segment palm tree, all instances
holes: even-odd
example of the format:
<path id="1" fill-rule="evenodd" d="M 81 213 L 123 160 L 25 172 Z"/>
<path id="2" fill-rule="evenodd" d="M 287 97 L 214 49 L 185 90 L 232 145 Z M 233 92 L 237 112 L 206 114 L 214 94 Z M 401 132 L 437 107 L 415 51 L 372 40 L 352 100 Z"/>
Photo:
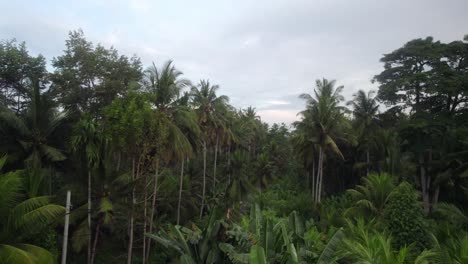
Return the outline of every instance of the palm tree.
<path id="1" fill-rule="evenodd" d="M 344 246 L 341 252 L 344 259 L 351 261 L 351 263 L 380 263 L 384 264 L 423 263 L 429 263 L 428 261 L 434 256 L 434 252 L 425 250 L 418 255 L 413 256 L 411 253 L 411 247 L 403 247 L 395 250 L 392 246 L 392 238 L 371 230 L 368 226 L 364 225 L 364 221 L 359 221 L 355 224 L 348 220 L 348 227 L 350 231 L 348 237 L 344 239 Z"/>
<path id="2" fill-rule="evenodd" d="M 317 145 L 314 141 L 310 139 L 311 130 L 298 129 L 294 131 L 291 137 L 291 141 L 294 147 L 296 156 L 302 161 L 305 172 L 305 176 L 307 185 L 307 188 L 311 188 L 312 198 L 315 202 L 316 197 L 315 193 L 316 189 L 315 174 L 316 176 L 316 159 Z M 312 165 L 312 175 L 310 175 L 310 168 Z M 302 128 L 306 124 L 301 124 Z"/>
<path id="3" fill-rule="evenodd" d="M 259 155 L 255 164 L 255 168 L 256 178 L 254 179 L 255 183 L 258 187 L 259 191 L 267 187 L 270 182 L 275 178 L 275 168 L 274 164 L 270 159 L 268 153 L 264 152 Z"/>
<path id="4" fill-rule="evenodd" d="M 436 237 L 433 237 L 435 247 L 434 245 L 435 256 L 433 257 L 434 263 L 444 263 L 451 264 L 468 263 L 468 235 L 465 231 L 458 234 L 455 234 L 443 243 L 439 242 Z"/>
<path id="5" fill-rule="evenodd" d="M 23 192 L 24 188 L 22 178 L 22 171 L 14 171 L 0 174 L 0 216 L 0 242 L 0 258 L 2 262 L 7 264 L 28 263 L 53 263 L 55 258 L 52 253 L 43 248 L 31 244 L 23 243 L 26 239 L 38 234 L 52 224 L 56 223 L 57 219 L 65 214 L 65 207 L 49 203 L 52 197 L 48 196 L 41 196 L 30 198 L 24 197 Z M 0 159 L 0 171 L 6 162 L 7 157 L 5 156 Z"/>
<path id="6" fill-rule="evenodd" d="M 73 151 L 82 155 L 86 161 L 86 166 L 88 169 L 88 200 L 87 204 L 88 208 L 88 263 L 92 263 L 92 254 L 91 250 L 92 242 L 91 222 L 92 208 L 92 169 L 94 169 L 100 164 L 103 146 L 105 142 L 102 131 L 98 127 L 97 123 L 92 120 L 90 116 L 85 116 L 77 123 L 71 140 L 71 146 Z"/>
<path id="7" fill-rule="evenodd" d="M 249 177 L 248 162 L 247 155 L 244 151 L 236 150 L 232 156 L 232 165 L 231 169 L 232 177 L 230 185 L 228 186 L 227 193 L 230 202 L 232 203 L 241 201 L 245 199 L 249 193 L 255 192 L 255 188 L 252 183 Z"/>
<path id="8" fill-rule="evenodd" d="M 218 129 L 223 127 L 224 120 L 223 113 L 230 98 L 224 95 L 218 97 L 215 92 L 219 89 L 219 85 L 211 85 L 209 81 L 201 80 L 197 87 L 192 87 L 191 90 L 192 103 L 197 112 L 199 120 L 199 124 L 204 134 L 204 139 L 202 139 L 203 155 L 203 174 L 202 197 L 202 201 L 200 209 L 200 218 L 202 217 L 205 204 L 206 186 L 206 163 L 207 141 L 215 137 L 217 142 L 219 141 Z M 214 174 L 213 185 L 217 182 Z M 218 145 L 216 143 L 215 150 L 217 156 L 217 149 Z"/>
<path id="9" fill-rule="evenodd" d="M 19 116 L 7 108 L 0 107 L 0 153 L 9 153 L 11 161 L 24 161 L 27 166 L 36 170 L 53 164 L 66 158 L 62 151 L 57 143 L 57 138 L 61 138 L 58 132 L 63 132 L 62 129 L 68 115 L 64 112 L 60 113 L 56 110 L 48 92 L 40 93 L 40 83 L 37 80 L 32 82 L 32 88 L 29 93 L 31 100 L 28 104 L 27 112 L 23 115 Z M 51 191 L 51 178 L 49 178 L 49 194 Z"/>
<path id="10" fill-rule="evenodd" d="M 385 173 L 379 174 L 372 173 L 367 177 L 363 178 L 363 185 L 357 185 L 355 189 L 351 189 L 347 191 L 355 201 L 355 206 L 350 208 L 345 212 L 346 214 L 358 211 L 366 216 L 375 216 L 379 217 L 382 215 L 384 207 L 388 200 L 392 192 L 395 188 L 395 182 L 394 178 L 390 175 Z"/>
<path id="11" fill-rule="evenodd" d="M 370 160 L 370 152 L 369 154 L 370 142 L 374 132 L 377 125 L 377 117 L 379 105 L 373 95 L 376 91 L 370 91 L 366 94 L 363 90 L 359 90 L 354 96 L 353 100 L 347 103 L 353 107 L 353 112 L 355 125 L 355 129 L 358 131 L 361 144 L 364 146 L 366 153 L 366 166 L 367 170 L 366 175 L 369 176 Z"/>
<path id="12" fill-rule="evenodd" d="M 94 263 L 97 251 L 99 236 L 103 227 L 111 227 L 115 220 L 115 214 L 118 213 L 117 208 L 121 208 L 121 205 L 125 204 L 127 195 L 131 192 L 132 185 L 133 183 L 128 172 L 122 172 L 114 165 L 114 161 L 110 149 L 106 147 L 103 151 L 103 156 L 96 170 L 93 179 L 92 191 L 95 195 L 94 204 L 96 204 L 95 209 L 92 213 L 95 224 L 94 231 L 94 239 L 92 243 L 90 263 Z M 75 251 L 81 251 L 82 247 L 88 244 L 88 235 L 87 217 L 81 213 L 80 207 L 78 210 L 74 210 L 71 215 L 73 222 L 77 222 L 77 227 L 74 232 L 72 238 L 72 244 Z M 73 185 L 66 186 L 73 189 Z"/>
<path id="13" fill-rule="evenodd" d="M 300 97 L 306 101 L 307 106 L 305 111 L 301 112 L 302 120 L 295 124 L 298 130 L 306 131 L 309 135 L 309 140 L 317 144 L 319 153 L 317 165 L 318 164 L 316 180 L 315 201 L 320 203 L 323 181 L 323 169 L 327 151 L 334 153 L 343 159 L 343 155 L 337 145 L 336 140 L 341 126 L 345 125 L 344 112 L 344 107 L 339 106 L 339 103 L 345 99 L 340 94 L 344 86 L 339 86 L 335 88 L 335 80 L 329 81 L 326 78 L 321 80 L 316 80 L 316 88 L 313 95 L 307 94 L 301 94 Z"/>
<path id="14" fill-rule="evenodd" d="M 242 139 L 243 143 L 245 143 L 249 154 L 249 159 L 251 156 L 252 151 L 254 157 L 256 153 L 256 142 L 260 141 L 263 135 L 261 134 L 263 126 L 260 120 L 260 116 L 257 115 L 255 108 L 250 106 L 244 110 L 240 110 L 240 119 L 243 138 Z"/>
<path id="15" fill-rule="evenodd" d="M 149 68 L 145 73 L 143 81 L 143 87 L 149 94 L 152 102 L 156 109 L 155 117 L 158 134 L 155 148 L 157 152 L 155 156 L 156 164 L 156 172 L 153 187 L 151 210 L 149 221 L 149 232 L 152 233 L 153 229 L 153 220 L 155 211 L 159 172 L 159 159 L 164 158 L 163 161 L 168 162 L 173 159 L 181 160 L 181 176 L 179 194 L 179 201 L 181 198 L 181 193 L 184 165 L 184 161 L 191 156 L 193 150 L 192 145 L 187 136 L 189 134 L 197 136 L 199 133 L 199 129 L 196 119 L 196 115 L 192 113 L 187 105 L 184 105 L 182 101 L 186 101 L 187 96 L 181 98 L 181 94 L 182 90 L 190 85 L 189 81 L 179 77 L 183 74 L 172 65 L 172 61 L 167 61 L 159 70 L 153 62 L 153 67 Z M 143 263 L 149 258 L 151 243 L 151 239 L 145 237 L 143 252 L 144 256 Z M 146 232 L 146 218 L 143 232 Z"/>

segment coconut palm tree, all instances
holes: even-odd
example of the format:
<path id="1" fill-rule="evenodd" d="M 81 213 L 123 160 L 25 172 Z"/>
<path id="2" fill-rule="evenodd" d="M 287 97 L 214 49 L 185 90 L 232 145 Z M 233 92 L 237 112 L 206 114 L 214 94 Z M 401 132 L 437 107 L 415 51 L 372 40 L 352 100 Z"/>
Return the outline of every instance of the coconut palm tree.
<path id="1" fill-rule="evenodd" d="M 22 242 L 36 235 L 52 224 L 56 223 L 58 217 L 64 216 L 65 210 L 63 206 L 52 204 L 50 196 L 41 196 L 30 198 L 24 196 L 24 185 L 22 177 L 22 171 L 14 171 L 0 174 L 0 216 L 0 242 L 0 257 L 2 263 L 11 264 L 28 263 L 32 264 L 37 263 L 53 263 L 55 258 L 52 253 L 43 248 Z M 6 155 L 0 159 L 0 172 L 7 160 Z"/>
<path id="2" fill-rule="evenodd" d="M 223 113 L 230 98 L 224 95 L 218 97 L 216 93 L 219 88 L 219 85 L 211 85 L 209 81 L 205 80 L 201 80 L 197 86 L 191 88 L 192 103 L 196 110 L 200 127 L 204 135 L 202 140 L 203 156 L 203 174 L 202 197 L 202 202 L 200 208 L 200 219 L 202 216 L 206 200 L 206 163 L 207 141 L 212 140 L 214 136 L 218 142 L 218 130 L 224 126 L 224 122 Z M 217 145 L 216 145 L 215 153 L 217 153 Z M 213 179 L 215 185 L 216 178 Z"/>
<path id="3" fill-rule="evenodd" d="M 228 186 L 227 193 L 228 198 L 231 203 L 239 202 L 245 199 L 249 193 L 254 193 L 256 190 L 249 177 L 248 163 L 247 154 L 245 151 L 237 150 L 232 154 L 232 165 L 231 169 L 232 177 L 230 185 Z"/>
<path id="4" fill-rule="evenodd" d="M 378 110 L 379 106 L 373 94 L 375 94 L 375 91 L 370 91 L 366 94 L 363 90 L 359 90 L 356 94 L 353 95 L 353 100 L 348 102 L 347 104 L 352 106 L 353 110 L 355 128 L 357 132 L 358 130 L 361 145 L 363 146 L 366 152 L 366 176 L 370 175 L 369 174 L 370 162 L 370 150 L 371 141 L 373 137 L 373 133 L 377 127 L 377 118 Z"/>
<path id="5" fill-rule="evenodd" d="M 27 112 L 23 115 L 17 115 L 9 109 L 0 106 L 0 153 L 8 153 L 11 161 L 24 161 L 25 165 L 37 171 L 41 168 L 52 166 L 53 164 L 66 158 L 61 148 L 57 138 L 63 138 L 63 128 L 68 115 L 64 112 L 61 113 L 57 111 L 49 93 L 41 93 L 40 82 L 36 80 L 32 82 L 32 87 L 28 92 L 31 99 L 28 104 Z M 49 178 L 49 194 L 51 191 L 51 178 Z"/>
<path id="6" fill-rule="evenodd" d="M 188 137 L 189 134 L 196 137 L 200 134 L 196 116 L 189 108 L 187 104 L 188 95 L 181 97 L 182 90 L 191 84 L 188 80 L 181 78 L 182 72 L 178 71 L 172 63 L 172 61 L 168 61 L 159 69 L 154 65 L 145 72 L 143 80 L 143 89 L 148 92 L 152 103 L 156 107 L 154 118 L 156 123 L 158 134 L 155 147 L 156 151 L 155 159 L 157 165 L 153 188 L 152 201 L 149 222 L 149 232 L 152 233 L 153 229 L 153 220 L 155 211 L 158 182 L 159 167 L 160 159 L 167 163 L 172 160 L 180 161 L 181 165 L 181 176 L 179 194 L 179 199 L 181 199 L 181 193 L 184 165 L 185 159 L 190 158 L 193 151 L 193 147 Z M 144 253 L 144 263 L 149 257 L 151 243 L 151 239 L 145 239 L 143 251 Z M 146 223 L 144 226 L 144 232 L 146 232 Z"/>
<path id="7" fill-rule="evenodd" d="M 314 95 L 308 94 L 301 94 L 300 98 L 306 100 L 306 110 L 300 113 L 302 120 L 295 123 L 298 130 L 307 131 L 310 135 L 308 140 L 316 143 L 318 147 L 318 162 L 316 186 L 315 195 L 316 193 L 315 201 L 320 203 L 323 181 L 324 162 L 326 158 L 326 152 L 331 152 L 343 159 L 343 155 L 337 145 L 336 141 L 339 137 L 340 128 L 346 123 L 343 113 L 346 109 L 338 104 L 345 99 L 341 96 L 342 86 L 335 87 L 336 80 L 328 81 L 326 78 L 321 80 L 316 80 L 316 87 L 314 90 Z"/>

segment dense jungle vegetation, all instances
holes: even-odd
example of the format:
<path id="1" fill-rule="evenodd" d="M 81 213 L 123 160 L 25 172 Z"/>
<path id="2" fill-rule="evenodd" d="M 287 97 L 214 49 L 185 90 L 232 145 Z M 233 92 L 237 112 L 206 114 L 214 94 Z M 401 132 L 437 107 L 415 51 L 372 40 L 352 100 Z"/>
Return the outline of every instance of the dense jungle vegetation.
<path id="1" fill-rule="evenodd" d="M 321 78 L 310 84 L 310 93 L 298 95 L 306 103 L 299 120 L 291 126 L 263 123 L 253 107 L 235 109 L 216 83 L 204 79 L 196 83 L 186 79 L 172 61 L 143 65 L 138 57 L 121 55 L 116 49 L 93 44 L 79 30 L 70 32 L 62 55 L 47 61 L 42 55 L 34 56 L 29 53 L 26 44 L 9 39 L 0 43 L 0 263 L 58 263 L 61 257 L 64 228 L 66 192 L 71 190 L 71 204 L 67 263 L 424 263 L 468 263 L 468 39 L 444 43 L 429 38 L 412 40 L 382 56 L 383 70 L 372 77 L 378 91 L 358 91 L 353 98 L 343 98 L 339 80 Z"/>

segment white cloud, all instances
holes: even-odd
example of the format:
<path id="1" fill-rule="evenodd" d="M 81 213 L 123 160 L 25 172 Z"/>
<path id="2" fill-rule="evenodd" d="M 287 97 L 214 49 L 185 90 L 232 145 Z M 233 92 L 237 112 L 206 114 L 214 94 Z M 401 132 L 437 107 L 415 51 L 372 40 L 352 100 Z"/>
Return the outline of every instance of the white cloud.
<path id="1" fill-rule="evenodd" d="M 27 43 L 29 48 L 35 53 L 42 53 L 50 59 L 62 53 L 68 30 L 82 28 L 89 40 L 115 46 L 120 53 L 128 55 L 137 54 L 147 67 L 153 60 L 158 65 L 169 59 L 173 59 L 176 66 L 195 83 L 203 77 L 221 86 L 220 93 L 229 95 L 234 106 L 238 107 L 255 106 L 266 122 L 289 122 L 297 119 L 296 114 L 305 104 L 297 98 L 300 93 L 312 93 L 317 78 L 336 79 L 338 84 L 345 86 L 344 95 L 348 101 L 358 89 L 378 89 L 370 80 L 384 68 L 379 61 L 382 55 L 400 47 L 410 39 L 431 35 L 443 41 L 459 40 L 466 33 L 468 0 L 439 1 L 435 0 L 384 0 L 380 1 L 364 0 L 358 3 L 343 0 L 323 1 L 292 0 L 288 1 L 248 0 L 228 1 L 204 0 L 200 1 L 104 0 L 86 0 L 73 2 L 65 1 L 53 3 L 38 1 L 23 6 L 19 1 L 9 1 L 2 5 L 3 15 L 0 19 L 0 39 L 16 38 Z"/>

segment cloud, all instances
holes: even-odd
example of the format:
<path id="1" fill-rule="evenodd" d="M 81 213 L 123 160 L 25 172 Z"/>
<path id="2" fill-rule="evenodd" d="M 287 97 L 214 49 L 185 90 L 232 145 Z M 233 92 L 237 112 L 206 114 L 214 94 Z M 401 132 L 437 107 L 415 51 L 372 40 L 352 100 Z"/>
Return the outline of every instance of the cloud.
<path id="1" fill-rule="evenodd" d="M 411 39 L 433 35 L 437 40 L 448 41 L 461 39 L 466 32 L 468 1 L 460 0 L 445 1 L 429 0 L 384 0 L 380 1 L 368 0 L 359 1 L 335 0 L 224 1 L 206 0 L 199 1 L 101 0 L 87 0 L 72 2 L 59 2 L 37 1 L 25 6 L 17 1 L 9 1 L 2 6 L 4 16 L 0 17 L 0 39 L 15 38 L 26 41 L 33 53 L 42 53 L 50 59 L 62 53 L 68 30 L 82 28 L 89 39 L 108 46 L 113 45 L 123 54 L 140 56 L 146 66 L 154 61 L 158 65 L 169 59 L 173 59 L 176 66 L 195 83 L 205 78 L 221 86 L 220 93 L 230 96 L 232 104 L 237 107 L 255 106 L 266 122 L 290 122 L 297 119 L 296 113 L 304 108 L 304 102 L 297 97 L 302 93 L 312 93 L 317 78 L 337 79 L 337 84 L 346 86 L 342 94 L 349 100 L 358 89 L 377 89 L 377 85 L 370 82 L 373 76 L 381 71 L 383 67 L 379 60 L 382 55 L 400 47 Z"/>

